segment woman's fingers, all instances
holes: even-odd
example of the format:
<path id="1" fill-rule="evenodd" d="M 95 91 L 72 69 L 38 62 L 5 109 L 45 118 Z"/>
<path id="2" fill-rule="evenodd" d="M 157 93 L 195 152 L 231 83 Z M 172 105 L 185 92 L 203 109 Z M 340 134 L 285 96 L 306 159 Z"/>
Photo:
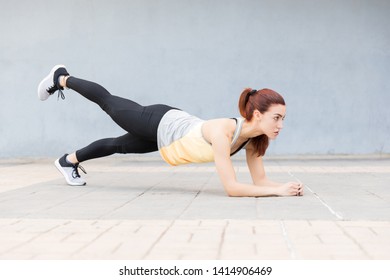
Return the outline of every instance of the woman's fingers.
<path id="1" fill-rule="evenodd" d="M 303 184 L 301 183 L 293 183 L 295 186 L 295 188 L 296 194 L 294 195 L 299 196 L 303 195 Z"/>
<path id="2" fill-rule="evenodd" d="M 303 195 L 303 189 L 304 191 L 303 184 L 300 183 L 299 185 L 298 194 L 296 195 L 301 196 Z"/>
<path id="3" fill-rule="evenodd" d="M 286 194 L 283 195 L 294 196 L 299 196 L 303 195 L 303 184 L 295 182 L 289 182 L 283 185 L 283 187 L 284 191 L 282 191 Z"/>

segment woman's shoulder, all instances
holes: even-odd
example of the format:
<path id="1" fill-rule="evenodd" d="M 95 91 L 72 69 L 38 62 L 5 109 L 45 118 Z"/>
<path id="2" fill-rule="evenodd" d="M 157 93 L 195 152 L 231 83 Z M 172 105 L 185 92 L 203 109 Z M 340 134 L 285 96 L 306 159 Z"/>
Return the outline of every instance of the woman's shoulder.
<path id="1" fill-rule="evenodd" d="M 211 139 L 213 134 L 222 135 L 220 136 L 225 135 L 231 139 L 233 135 L 236 128 L 236 120 L 227 118 L 217 118 L 219 119 L 214 119 L 206 120 L 203 125 L 202 127 L 202 131 L 204 138 L 210 142 Z"/>
<path id="2" fill-rule="evenodd" d="M 214 119 L 207 120 L 203 123 L 206 125 L 208 125 L 211 127 L 218 128 L 216 127 L 222 128 L 220 127 L 227 129 L 231 128 L 235 129 L 235 128 L 237 121 L 236 119 L 232 118 L 218 118 Z"/>

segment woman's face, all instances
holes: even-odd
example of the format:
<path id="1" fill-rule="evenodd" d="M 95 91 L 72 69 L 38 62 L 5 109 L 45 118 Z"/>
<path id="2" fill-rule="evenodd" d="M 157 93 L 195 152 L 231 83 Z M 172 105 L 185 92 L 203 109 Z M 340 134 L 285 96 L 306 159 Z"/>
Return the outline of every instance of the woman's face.
<path id="1" fill-rule="evenodd" d="M 286 113 L 286 106 L 284 105 L 279 104 L 275 104 L 270 106 L 268 110 L 264 113 L 259 115 L 260 119 L 260 127 L 264 134 L 268 136 L 271 139 L 276 139 L 276 138 L 283 127 L 283 123 Z"/>

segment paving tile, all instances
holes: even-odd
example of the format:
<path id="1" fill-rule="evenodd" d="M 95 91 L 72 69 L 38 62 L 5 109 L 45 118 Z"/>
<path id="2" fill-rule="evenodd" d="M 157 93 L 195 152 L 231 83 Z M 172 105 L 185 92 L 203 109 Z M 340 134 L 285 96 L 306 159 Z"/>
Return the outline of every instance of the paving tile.
<path id="1" fill-rule="evenodd" d="M 227 259 L 390 259 L 390 189 L 388 185 L 390 178 L 390 158 L 380 159 L 351 160 L 334 158 L 317 160 L 313 159 L 265 160 L 266 169 L 270 178 L 281 181 L 302 180 L 308 187 L 303 197 L 233 198 L 226 196 L 212 164 L 183 166 L 172 168 L 156 160 L 134 160 L 123 157 L 106 159 L 89 163 L 88 186 L 77 188 L 67 186 L 52 165 L 52 159 L 28 159 L 11 162 L 1 162 L 0 171 L 0 259 Z M 238 179 L 250 183 L 250 175 L 244 161 L 237 159 L 234 163 Z"/>

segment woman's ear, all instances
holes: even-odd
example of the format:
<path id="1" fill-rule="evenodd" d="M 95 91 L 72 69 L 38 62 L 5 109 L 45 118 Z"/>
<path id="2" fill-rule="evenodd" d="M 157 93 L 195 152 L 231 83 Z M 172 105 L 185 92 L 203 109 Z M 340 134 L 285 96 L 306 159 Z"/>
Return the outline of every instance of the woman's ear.
<path id="1" fill-rule="evenodd" d="M 259 111 L 256 109 L 253 111 L 253 116 L 256 120 L 261 121 L 263 114 Z"/>

